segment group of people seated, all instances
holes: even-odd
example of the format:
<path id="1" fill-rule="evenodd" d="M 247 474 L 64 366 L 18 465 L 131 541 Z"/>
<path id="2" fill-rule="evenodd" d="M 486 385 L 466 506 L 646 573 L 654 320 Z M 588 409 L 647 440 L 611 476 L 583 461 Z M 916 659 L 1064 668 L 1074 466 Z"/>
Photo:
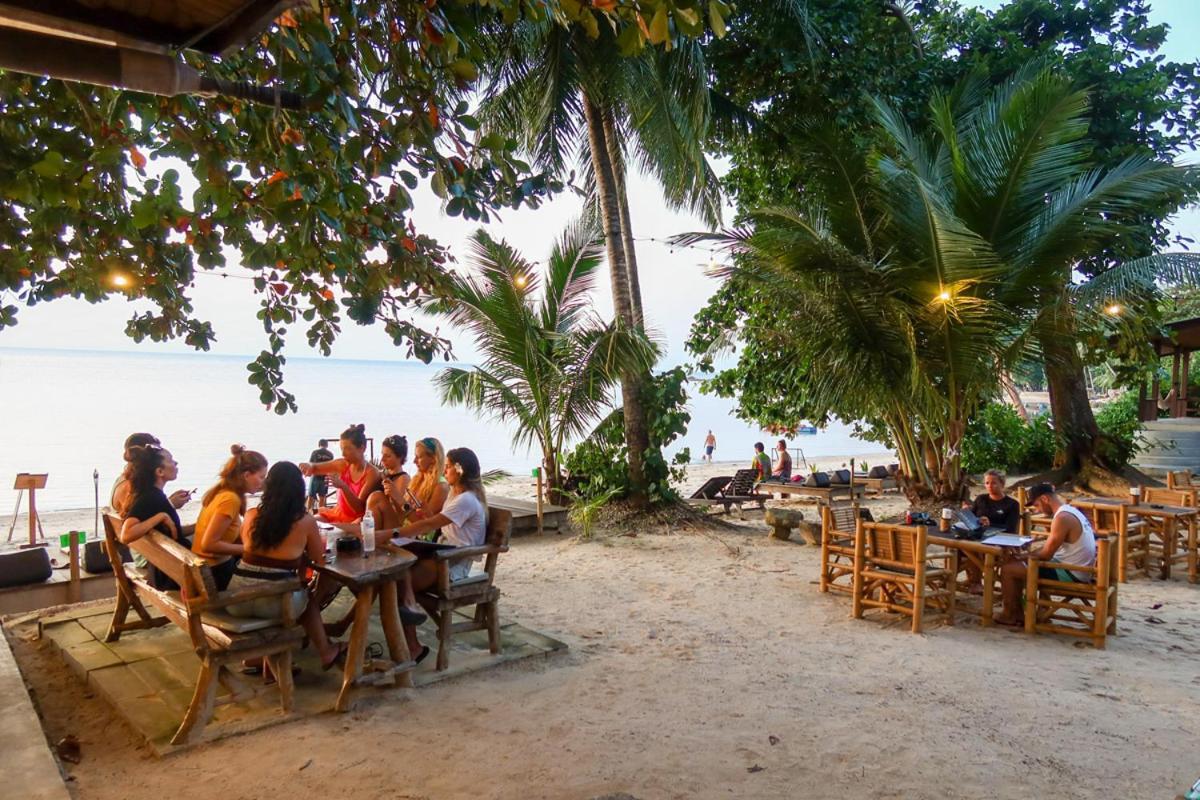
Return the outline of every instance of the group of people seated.
<path id="1" fill-rule="evenodd" d="M 1051 517 L 1049 535 L 1028 553 L 1006 548 L 1007 559 L 1000 567 L 1002 613 L 994 619 L 998 624 L 1016 626 L 1023 625 L 1022 591 L 1026 583 L 1028 558 L 1035 558 L 1042 562 L 1094 567 L 1097 552 L 1095 532 L 1087 515 L 1064 501 L 1049 483 L 1040 483 L 1030 487 L 1026 495 L 1026 507 L 1041 515 Z M 1018 502 L 1005 492 L 1005 476 L 997 470 L 990 470 L 984 474 L 984 493 L 977 496 L 972 504 L 964 503 L 964 508 L 970 508 L 983 526 L 1011 533 L 1018 533 L 1022 510 Z M 1092 574 L 1049 566 L 1040 567 L 1042 577 L 1063 581 L 1092 581 Z M 968 562 L 968 591 L 975 593 L 982 592 L 982 573 Z"/>
<path id="2" fill-rule="evenodd" d="M 764 445 L 761 441 L 754 444 L 754 455 L 752 467 L 757 473 L 756 480 L 760 482 L 770 480 L 785 482 L 791 480 L 792 466 L 792 459 L 787 447 L 787 441 L 782 439 L 777 442 L 775 449 L 775 460 L 766 454 Z"/>
<path id="3" fill-rule="evenodd" d="M 408 445 L 405 436 L 388 436 L 381 445 L 381 469 L 367 461 L 365 428 L 361 424 L 348 427 L 339 439 L 341 457 L 295 463 L 286 460 L 270 464 L 262 454 L 235 444 L 215 483 L 204 495 L 195 526 L 182 526 L 177 510 L 190 500 L 195 490 L 165 493 L 166 486 L 178 476 L 178 463 L 153 434 L 135 433 L 125 441 L 125 468 L 112 489 L 110 507 L 123 519 L 118 538 L 127 545 L 155 530 L 177 540 L 207 561 L 220 592 L 305 575 L 309 566 L 325 564 L 326 539 L 318 528 L 318 518 L 361 537 L 360 521 L 370 513 L 379 544 L 396 536 L 417 538 L 440 532 L 437 540 L 460 548 L 485 543 L 488 513 L 479 460 L 467 447 L 445 451 L 438 438 L 420 438 L 414 448 L 414 475 L 407 473 Z M 343 656 L 347 644 L 331 639 L 346 623 L 325 624 L 320 611 L 341 587 L 323 576 L 292 597 L 293 609 L 327 670 Z M 437 579 L 436 563 L 421 557 L 408 572 L 400 614 L 409 646 L 418 663 L 430 653 L 417 639 L 416 628 L 427 617 L 416 602 L 416 594 L 433 586 Z M 232 605 L 227 610 L 235 616 L 272 618 L 279 615 L 278 601 L 274 598 Z M 315 481 L 306 493 L 305 476 L 323 479 L 339 492 L 335 506 L 310 513 L 309 497 L 324 494 Z M 174 581 L 135 556 L 138 566 L 150 569 L 154 586 L 165 591 L 179 588 Z M 450 562 L 451 580 L 467 577 L 474 559 L 466 558 Z M 247 510 L 247 495 L 262 493 L 258 506 Z"/>

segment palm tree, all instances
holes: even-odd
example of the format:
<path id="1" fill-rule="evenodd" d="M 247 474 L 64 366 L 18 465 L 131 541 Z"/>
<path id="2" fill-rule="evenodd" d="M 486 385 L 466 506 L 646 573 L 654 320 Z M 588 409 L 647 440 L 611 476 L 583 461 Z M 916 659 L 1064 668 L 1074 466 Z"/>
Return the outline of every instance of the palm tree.
<path id="1" fill-rule="evenodd" d="M 558 466 L 564 443 L 588 433 L 607 405 L 608 392 L 624 370 L 648 370 L 657 356 L 657 347 L 640 331 L 632 330 L 619 320 L 605 324 L 590 311 L 590 296 L 601 260 L 597 231 L 590 223 L 579 221 L 569 227 L 554 246 L 543 275 L 506 242 L 495 240 L 481 229 L 471 239 L 471 262 L 478 272 L 478 277 L 453 276 L 448 298 L 434 306 L 457 327 L 472 334 L 485 359 L 476 368 L 447 368 L 436 379 L 443 401 L 473 409 L 515 425 L 514 444 L 521 446 L 535 442 L 539 445 L 552 499 L 557 501 L 560 481 Z"/>
<path id="2" fill-rule="evenodd" d="M 676 238 L 682 245 L 701 240 L 717 241 L 735 253 L 735 262 L 723 275 L 771 298 L 769 304 L 756 307 L 742 328 L 741 345 L 750 347 L 756 368 L 786 376 L 785 386 L 799 387 L 810 418 L 838 417 L 873 421 L 884 425 L 896 447 L 912 498 L 959 499 L 964 489 L 959 450 L 967 421 L 996 382 L 995 364 L 1011 358 L 1011 315 L 989 298 L 1000 265 L 988 244 L 956 219 L 940 192 L 930 191 L 912 174 L 874 164 L 832 128 L 813 124 L 798 144 L 813 163 L 822 165 L 800 207 L 768 209 L 752 214 L 750 227 L 714 234 L 690 234 Z"/>
<path id="3" fill-rule="evenodd" d="M 1136 309 L 1159 297 L 1158 283 L 1193 282 L 1200 274 L 1200 256 L 1172 252 L 1108 265 L 1108 269 L 1082 285 L 1075 278 L 1075 268 L 1121 236 L 1140 208 L 1155 207 L 1172 198 L 1180 204 L 1195 186 L 1197 171 L 1135 155 L 1104 172 L 1093 165 L 1088 137 L 1088 94 L 1051 70 L 1035 64 L 1023 69 L 1001 87 L 984 94 L 981 79 L 969 79 L 951 96 L 935 98 L 932 107 L 933 142 L 910 146 L 897 115 L 883 114 L 883 122 L 908 169 L 918 162 L 912 147 L 936 148 L 938 168 L 926 177 L 928 183 L 954 187 L 949 199 L 957 216 L 991 245 L 1004 267 L 1004 278 L 996 284 L 995 298 L 1027 321 L 1026 335 L 1044 360 L 1064 477 L 1083 472 L 1083 482 L 1106 479 L 1099 432 L 1088 400 L 1079 345 L 1081 328 L 1094 326 L 1102 308 L 1120 299 Z"/>
<path id="4" fill-rule="evenodd" d="M 631 155 L 646 170 L 657 177 L 670 205 L 699 212 L 709 224 L 718 224 L 720 217 L 719 184 L 702 151 L 711 112 L 707 73 L 698 41 L 680 37 L 669 51 L 650 47 L 634 58 L 620 55 L 615 32 L 604 27 L 597 33 L 549 19 L 525 21 L 497 47 L 494 76 L 486 92 L 480 115 L 485 132 L 515 138 L 540 167 L 559 175 L 575 165 L 603 231 L 617 316 L 629 329 L 645 329 L 635 247 L 626 191 L 626 164 Z M 650 370 L 627 371 L 620 378 L 633 503 L 643 505 L 648 501 L 644 457 L 650 445 L 645 409 L 641 397 Z"/>

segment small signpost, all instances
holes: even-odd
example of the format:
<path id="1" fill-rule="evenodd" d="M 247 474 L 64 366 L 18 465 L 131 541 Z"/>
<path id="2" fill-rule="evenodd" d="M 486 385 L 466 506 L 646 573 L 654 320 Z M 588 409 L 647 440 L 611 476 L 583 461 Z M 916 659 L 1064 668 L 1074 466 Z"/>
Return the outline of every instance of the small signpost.
<path id="1" fill-rule="evenodd" d="M 39 533 L 44 539 L 40 518 L 37 513 L 36 502 L 36 490 L 45 488 L 47 481 L 48 473 L 17 473 L 13 488 L 18 491 L 17 500 L 8 534 L 7 541 L 11 543 L 14 532 L 22 498 L 27 489 L 29 493 L 29 546 L 35 546 Z"/>

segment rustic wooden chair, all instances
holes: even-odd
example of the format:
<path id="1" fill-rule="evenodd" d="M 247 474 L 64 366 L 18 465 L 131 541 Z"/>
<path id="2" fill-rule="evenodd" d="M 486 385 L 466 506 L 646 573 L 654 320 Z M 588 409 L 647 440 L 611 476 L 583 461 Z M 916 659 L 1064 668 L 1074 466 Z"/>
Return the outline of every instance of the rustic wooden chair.
<path id="1" fill-rule="evenodd" d="M 501 652 L 499 629 L 498 603 L 500 592 L 494 583 L 497 560 L 500 554 L 508 551 L 512 525 L 512 513 L 505 510 L 490 508 L 485 544 L 480 546 L 449 549 L 437 552 L 434 556 L 438 569 L 438 579 L 436 585 L 416 596 L 418 601 L 438 626 L 438 648 L 436 669 L 440 671 L 447 669 L 450 639 L 454 634 L 487 629 L 490 653 L 497 654 Z M 484 571 L 458 581 L 450 581 L 450 566 L 452 559 L 486 556 Z M 473 619 L 457 623 L 452 622 L 455 609 L 474 605 L 475 609 Z"/>
<path id="2" fill-rule="evenodd" d="M 912 633 L 920 633 L 927 604 L 945 612 L 948 624 L 953 624 L 958 554 L 954 551 L 932 554 L 927 552 L 927 528 L 923 526 L 903 526 L 859 520 L 857 522 L 855 540 L 853 606 L 853 616 L 860 619 L 867 607 L 884 609 L 908 615 L 912 618 Z"/>
<path id="3" fill-rule="evenodd" d="M 1117 561 L 1115 554 L 1116 544 L 1110 536 L 1097 536 L 1097 556 L 1095 565 L 1089 566 L 1040 561 L 1031 557 L 1028 563 L 1025 598 L 1025 629 L 1027 633 L 1048 633 L 1089 639 L 1097 649 L 1104 649 L 1107 635 L 1116 633 L 1117 607 Z M 1040 566 L 1086 573 L 1094 576 L 1092 581 L 1065 581 L 1040 575 Z"/>
<path id="4" fill-rule="evenodd" d="M 869 510 L 860 510 L 852 505 L 822 506 L 820 592 L 834 591 L 848 593 L 853 593 L 854 555 L 854 540 L 857 521 L 860 512 L 868 522 L 872 520 Z"/>
<path id="5" fill-rule="evenodd" d="M 1173 471 L 1167 473 L 1167 488 L 1175 490 L 1190 490 L 1195 491 L 1200 488 L 1200 484 L 1194 483 L 1191 470 L 1183 470 L 1181 471 Z"/>
<path id="6" fill-rule="evenodd" d="M 1120 582 L 1127 582 L 1130 570 L 1140 571 L 1149 576 L 1149 530 L 1146 521 L 1130 514 L 1128 503 L 1113 507 L 1095 507 L 1085 510 L 1085 514 L 1089 517 L 1097 536 L 1111 536 L 1115 538 L 1116 546 L 1117 573 Z"/>
<path id="7" fill-rule="evenodd" d="M 1179 519 L 1168 525 L 1166 520 L 1147 516 L 1146 521 L 1149 533 L 1148 542 L 1149 560 L 1163 568 L 1167 561 L 1173 563 L 1188 563 L 1190 559 L 1196 558 L 1194 551 L 1196 546 L 1193 540 L 1189 520 Z M 1141 503 L 1193 508 L 1197 508 L 1197 489 L 1189 488 L 1180 488 L 1174 489 L 1143 486 L 1141 490 Z M 1174 543 L 1168 540 L 1174 536 Z M 1193 571 L 1189 566 L 1189 574 Z"/>
<path id="8" fill-rule="evenodd" d="M 181 587 L 181 591 L 163 591 L 155 588 L 147 571 L 120 560 L 118 531 L 122 520 L 105 514 L 105 545 L 114 568 L 118 599 L 105 641 L 116 642 L 123 632 L 174 623 L 186 631 L 202 664 L 191 702 L 171 744 L 183 745 L 198 737 L 211 718 L 215 706 L 247 700 L 268 689 L 247 685 L 229 666 L 248 659 L 264 658 L 276 678 L 282 712 L 289 713 L 292 707 L 292 654 L 304 637 L 292 614 L 290 594 L 304 587 L 299 579 L 265 582 L 263 586 L 218 594 L 211 570 L 204 560 L 173 539 L 155 531 L 128 545 L 155 568 L 165 573 Z M 230 605 L 268 597 L 280 598 L 280 619 L 238 618 L 224 611 Z M 164 616 L 151 618 L 143 602 L 154 605 Z M 218 684 L 229 689 L 229 696 L 217 698 Z M 129 610 L 136 610 L 139 620 L 127 622 Z"/>

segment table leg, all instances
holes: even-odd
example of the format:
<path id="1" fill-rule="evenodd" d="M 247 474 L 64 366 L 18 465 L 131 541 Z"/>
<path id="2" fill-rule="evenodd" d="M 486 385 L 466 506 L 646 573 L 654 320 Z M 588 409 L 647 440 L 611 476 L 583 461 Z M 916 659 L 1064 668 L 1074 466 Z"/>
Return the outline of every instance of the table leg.
<path id="1" fill-rule="evenodd" d="M 343 683 L 335 705 L 335 711 L 342 712 L 348 710 L 351 691 L 358 679 L 362 677 L 373 592 L 372 587 L 364 587 L 356 595 L 351 635 L 343 676 Z"/>
<path id="2" fill-rule="evenodd" d="M 1169 517 L 1164 520 L 1163 529 L 1164 538 L 1163 545 L 1163 556 L 1161 568 L 1161 575 L 1162 579 L 1166 580 L 1170 579 L 1172 563 L 1175 553 L 1177 533 L 1177 520 L 1173 517 Z"/>
<path id="3" fill-rule="evenodd" d="M 996 579 L 995 568 L 995 555 L 987 552 L 984 556 L 983 577 L 983 592 L 981 614 L 981 627 L 989 627 L 993 625 L 994 584 Z"/>
<path id="4" fill-rule="evenodd" d="M 408 663 L 412 658 L 401 625 L 399 614 L 399 601 L 397 583 L 393 581 L 385 581 L 381 587 L 379 611 L 389 651 L 389 657 L 395 665 Z M 412 688 L 411 669 L 395 673 L 395 685 Z"/>
<path id="5" fill-rule="evenodd" d="M 1197 551 L 1198 543 L 1198 531 L 1197 516 L 1194 515 L 1188 518 L 1188 538 L 1187 551 L 1188 577 L 1189 583 L 1195 584 L 1200 578 L 1198 574 L 1198 556 L 1200 556 Z"/>

